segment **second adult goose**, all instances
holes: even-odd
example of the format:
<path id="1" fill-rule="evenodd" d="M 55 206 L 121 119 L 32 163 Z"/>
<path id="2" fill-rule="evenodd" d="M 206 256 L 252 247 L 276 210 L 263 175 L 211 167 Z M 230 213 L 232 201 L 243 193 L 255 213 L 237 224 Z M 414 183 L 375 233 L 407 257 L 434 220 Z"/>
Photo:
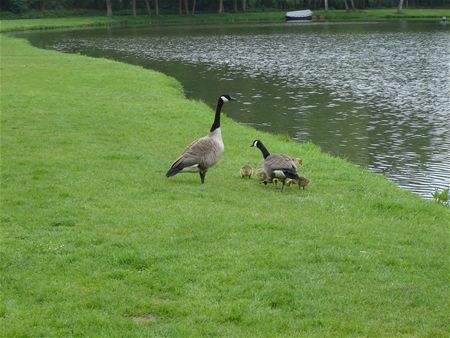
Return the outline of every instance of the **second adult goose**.
<path id="1" fill-rule="evenodd" d="M 180 157 L 175 160 L 166 174 L 167 178 L 173 176 L 181 172 L 191 172 L 200 174 L 201 183 L 203 184 L 207 170 L 219 160 L 224 150 L 224 146 L 220 126 L 220 117 L 223 104 L 227 102 L 235 100 L 234 98 L 229 95 L 223 95 L 218 98 L 214 122 L 211 127 L 209 134 L 194 141 L 184 150 Z"/>
<path id="2" fill-rule="evenodd" d="M 287 155 L 279 154 L 270 154 L 268 150 L 260 140 L 256 140 L 252 143 L 251 147 L 256 147 L 260 149 L 262 153 L 264 160 L 264 171 L 269 179 L 264 181 L 265 184 L 272 183 L 272 180 L 276 178 L 280 180 L 283 184 L 281 190 L 283 190 L 285 184 L 285 180 L 288 178 L 298 180 L 297 167 L 291 157 Z"/>

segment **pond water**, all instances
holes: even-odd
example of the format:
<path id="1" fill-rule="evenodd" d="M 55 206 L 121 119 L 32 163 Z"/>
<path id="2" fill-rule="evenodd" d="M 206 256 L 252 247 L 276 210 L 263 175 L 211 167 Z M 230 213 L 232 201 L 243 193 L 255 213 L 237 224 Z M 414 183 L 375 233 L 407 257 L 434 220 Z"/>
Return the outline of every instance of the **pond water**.
<path id="1" fill-rule="evenodd" d="M 287 134 L 299 142 L 311 141 L 329 153 L 346 158 L 374 172 L 381 173 L 402 187 L 428 198 L 435 189 L 444 189 L 450 185 L 450 142 L 449 138 L 450 86 L 450 30 L 439 26 L 436 22 L 395 22 L 377 23 L 325 23 L 181 27 L 130 28 L 30 33 L 24 34 L 34 45 L 66 52 L 76 52 L 97 57 L 106 57 L 159 70 L 178 79 L 183 84 L 187 96 L 203 100 L 213 107 L 219 93 L 229 93 L 237 97 L 240 102 L 226 112 L 235 120 L 268 131 Z"/>

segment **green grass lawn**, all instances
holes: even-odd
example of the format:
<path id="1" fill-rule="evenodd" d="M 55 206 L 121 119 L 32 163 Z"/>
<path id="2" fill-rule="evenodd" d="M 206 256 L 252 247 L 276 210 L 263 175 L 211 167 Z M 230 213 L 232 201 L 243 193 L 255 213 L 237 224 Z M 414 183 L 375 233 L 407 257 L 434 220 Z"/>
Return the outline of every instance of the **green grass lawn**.
<path id="1" fill-rule="evenodd" d="M 167 179 L 164 175 L 171 163 L 191 140 L 208 132 L 214 113 L 205 103 L 185 99 L 180 84 L 165 75 L 133 66 L 107 60 L 36 49 L 23 40 L 1 36 L 1 206 L 0 281 L 1 285 L 0 336 L 196 336 L 397 336 L 444 337 L 448 335 L 448 224 L 450 209 L 403 191 L 382 176 L 370 173 L 348 162 L 323 153 L 314 145 L 291 142 L 285 137 L 260 132 L 225 118 L 222 127 L 226 150 L 219 164 L 210 170 L 202 186 L 197 175 L 180 175 Z M 304 192 L 292 186 L 281 193 L 278 188 L 239 178 L 239 169 L 244 163 L 260 164 L 261 154 L 249 145 L 258 137 L 272 150 L 303 158 L 301 173 L 312 181 Z M 239 101 L 225 106 L 225 112 L 238 109 Z"/>
<path id="2" fill-rule="evenodd" d="M 9 20 L 1 20 L 0 31 L 4 32 L 9 31 L 35 29 L 66 28 L 71 27 L 113 26 L 127 25 L 128 26 L 153 25 L 208 24 L 233 23 L 264 22 L 283 22 L 284 18 L 284 12 L 267 12 L 261 13 L 251 12 L 249 13 L 238 13 L 234 14 L 228 13 L 222 15 L 214 14 L 199 14 L 194 16 L 162 15 L 158 17 L 142 15 L 136 17 L 128 16 L 114 16 L 110 18 L 104 16 L 82 17 L 60 18 L 25 19 Z"/>
<path id="3" fill-rule="evenodd" d="M 0 25 L 0 31 L 4 32 L 18 30 L 41 29 L 76 27 L 109 26 L 115 26 L 126 25 L 130 26 L 147 25 L 211 24 L 234 23 L 265 22 L 283 22 L 285 12 L 279 11 L 270 11 L 266 12 L 226 13 L 222 15 L 214 14 L 198 14 L 193 16 L 163 15 L 158 17 L 142 15 L 136 17 L 128 16 L 114 16 L 110 18 L 103 16 L 92 16 L 56 18 L 27 19 L 7 20 L 1 20 Z M 324 15 L 328 21 L 367 20 L 406 19 L 429 19 L 436 20 L 443 16 L 450 17 L 450 9 L 407 9 L 398 14 L 396 9 L 377 9 L 350 11 L 339 10 L 321 11 L 314 11 L 314 15 Z"/>

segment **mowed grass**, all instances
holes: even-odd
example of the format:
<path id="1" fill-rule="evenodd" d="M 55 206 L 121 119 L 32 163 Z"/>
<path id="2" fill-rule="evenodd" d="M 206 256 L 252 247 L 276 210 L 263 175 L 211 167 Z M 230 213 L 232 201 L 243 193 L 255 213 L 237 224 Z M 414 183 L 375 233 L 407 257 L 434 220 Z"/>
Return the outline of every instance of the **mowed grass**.
<path id="1" fill-rule="evenodd" d="M 201 102 L 184 99 L 180 84 L 163 74 L 111 61 L 36 49 L 23 40 L 2 36 L 1 47 L 1 281 L 0 336 L 241 336 L 400 336 L 443 337 L 448 335 L 448 223 L 450 210 L 400 189 L 380 175 L 373 174 L 346 161 L 324 154 L 315 145 L 293 143 L 285 137 L 259 132 L 224 117 L 222 128 L 226 150 L 219 164 L 208 172 L 204 186 L 197 175 L 180 175 L 167 179 L 163 174 L 188 143 L 208 131 L 215 112 Z M 282 193 L 276 188 L 239 178 L 239 169 L 244 163 L 260 164 L 261 154 L 249 145 L 256 138 L 263 140 L 272 152 L 286 153 L 303 158 L 301 173 L 312 181 L 303 192 L 292 186 Z M 225 105 L 225 112 L 238 108 L 238 102 Z"/>
<path id="2" fill-rule="evenodd" d="M 0 31 L 5 32 L 10 31 L 60 28 L 83 27 L 106 26 L 123 26 L 170 25 L 213 24 L 240 23 L 263 22 L 284 22 L 284 12 L 276 11 L 278 12 L 259 12 L 212 14 L 199 14 L 186 16 L 174 15 L 165 15 L 157 16 L 140 15 L 135 17 L 131 16 L 117 16 L 109 17 L 103 16 L 81 17 L 51 18 L 27 19 L 1 20 Z"/>
<path id="3" fill-rule="evenodd" d="M 437 23 L 441 17 L 450 15 L 450 8 L 423 9 L 416 9 L 404 8 L 399 14 L 396 8 L 386 8 L 382 9 L 370 9 L 350 11 L 340 10 L 330 10 L 326 12 L 322 10 L 313 12 L 317 15 L 319 14 L 325 16 L 328 21 L 343 21 L 356 20 L 360 21 L 383 20 L 399 19 L 404 20 L 416 19 L 423 20 L 435 20 Z"/>

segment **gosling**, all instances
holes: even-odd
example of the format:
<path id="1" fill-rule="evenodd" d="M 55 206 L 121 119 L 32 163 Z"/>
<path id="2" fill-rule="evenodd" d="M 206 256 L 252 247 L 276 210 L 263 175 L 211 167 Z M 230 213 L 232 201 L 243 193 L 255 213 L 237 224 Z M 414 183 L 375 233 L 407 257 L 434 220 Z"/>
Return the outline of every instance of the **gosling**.
<path id="1" fill-rule="evenodd" d="M 303 160 L 301 158 L 291 157 L 294 163 L 298 168 L 299 164 L 300 166 L 303 165 Z"/>
<path id="2" fill-rule="evenodd" d="M 255 174 L 261 182 L 267 179 L 268 178 L 263 168 L 258 168 L 255 170 Z"/>
<path id="3" fill-rule="evenodd" d="M 299 176 L 299 179 L 288 179 L 286 180 L 286 184 L 289 186 L 293 184 L 298 184 L 299 188 L 304 189 L 310 183 L 309 179 L 305 178 L 306 177 Z"/>
<path id="4" fill-rule="evenodd" d="M 248 165 L 244 165 L 240 170 L 241 179 L 242 178 L 247 177 L 250 179 L 253 173 L 253 169 L 250 165 L 246 164 Z"/>

